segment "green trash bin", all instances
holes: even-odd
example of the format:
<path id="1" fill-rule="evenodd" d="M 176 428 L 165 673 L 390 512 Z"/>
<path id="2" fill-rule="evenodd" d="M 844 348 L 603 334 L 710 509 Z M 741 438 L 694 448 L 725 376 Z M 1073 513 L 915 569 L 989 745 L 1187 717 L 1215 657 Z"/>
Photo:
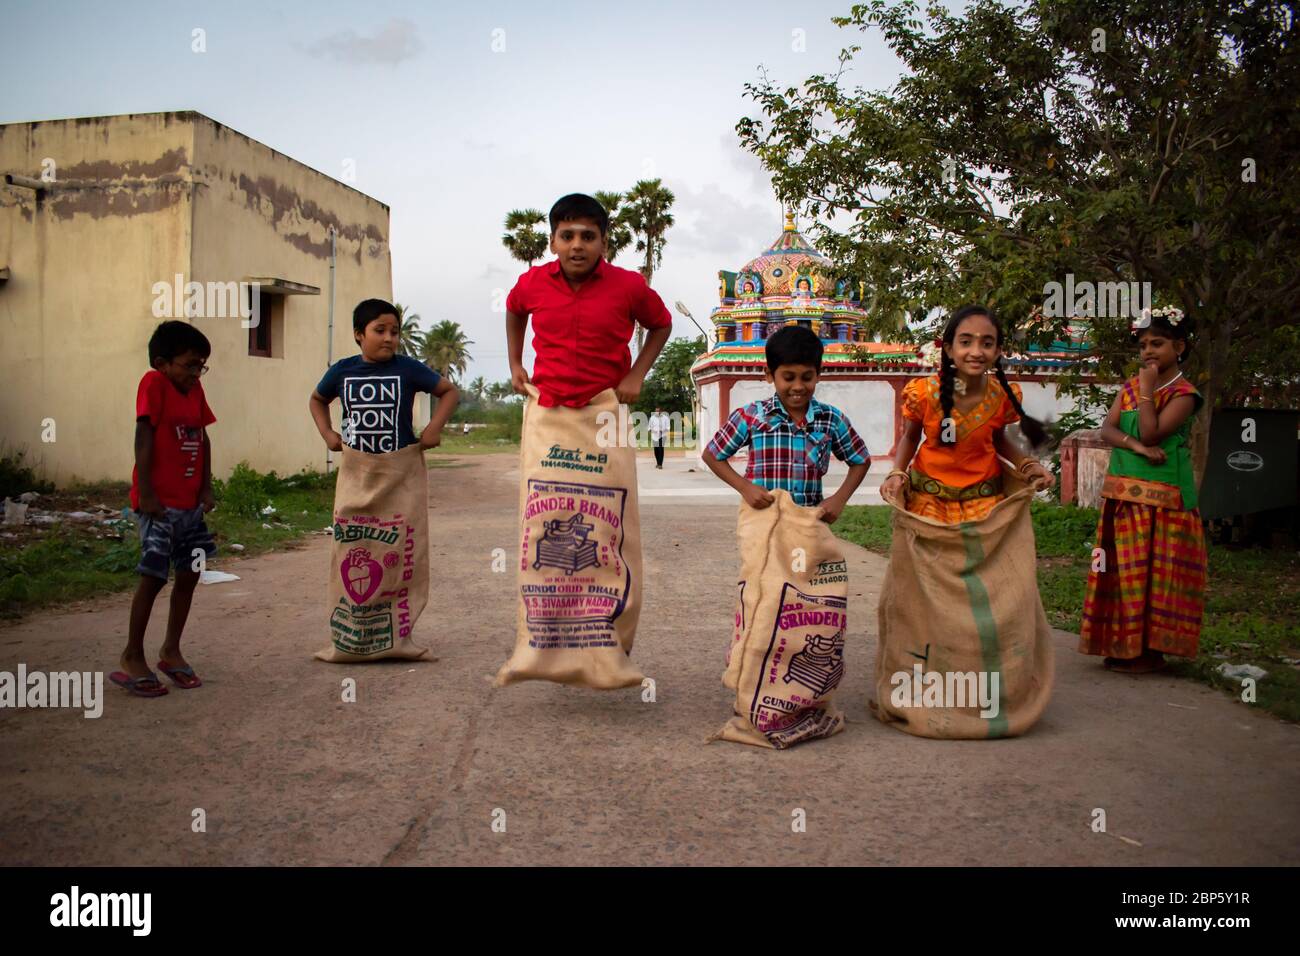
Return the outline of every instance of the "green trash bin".
<path id="1" fill-rule="evenodd" d="M 1199 497 L 1201 516 L 1206 519 L 1219 519 L 1296 506 L 1300 484 L 1300 460 L 1298 456 L 1297 431 L 1300 426 L 1300 410 L 1227 408 L 1216 410 L 1212 420 L 1208 459 Z"/>

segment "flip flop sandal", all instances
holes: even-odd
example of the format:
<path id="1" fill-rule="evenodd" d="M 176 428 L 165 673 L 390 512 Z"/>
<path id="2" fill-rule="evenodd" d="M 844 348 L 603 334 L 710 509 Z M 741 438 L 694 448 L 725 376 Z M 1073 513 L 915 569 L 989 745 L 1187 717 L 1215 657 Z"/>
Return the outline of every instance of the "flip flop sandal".
<path id="1" fill-rule="evenodd" d="M 171 667 L 163 661 L 159 661 L 157 666 L 160 671 L 167 676 L 179 687 L 183 689 L 192 689 L 202 686 L 202 681 L 197 676 L 192 668 L 188 666 L 178 667 Z"/>
<path id="2" fill-rule="evenodd" d="M 133 695 L 148 698 L 160 697 L 169 694 L 168 689 L 159 682 L 156 676 L 152 672 L 147 676 L 134 678 L 124 672 L 118 671 L 110 674 L 109 678 L 111 682 L 125 689 Z"/>

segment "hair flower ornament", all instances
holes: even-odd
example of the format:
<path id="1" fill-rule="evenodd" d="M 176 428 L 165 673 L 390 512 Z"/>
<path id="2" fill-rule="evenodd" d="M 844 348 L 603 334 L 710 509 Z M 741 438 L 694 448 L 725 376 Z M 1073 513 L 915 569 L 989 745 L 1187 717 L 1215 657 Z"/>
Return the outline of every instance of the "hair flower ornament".
<path id="1" fill-rule="evenodd" d="M 1175 307 L 1170 306 L 1154 309 L 1144 308 L 1137 319 L 1132 322 L 1131 329 L 1136 332 L 1150 327 L 1154 319 L 1162 319 L 1171 326 L 1177 327 L 1184 317 L 1183 311 Z"/>

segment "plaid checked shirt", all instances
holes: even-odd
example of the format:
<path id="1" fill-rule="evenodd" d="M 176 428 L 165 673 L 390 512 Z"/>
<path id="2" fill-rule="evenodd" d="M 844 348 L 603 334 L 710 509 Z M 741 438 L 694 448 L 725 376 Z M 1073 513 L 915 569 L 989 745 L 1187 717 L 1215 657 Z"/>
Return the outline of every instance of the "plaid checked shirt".
<path id="1" fill-rule="evenodd" d="M 752 403 L 734 411 L 706 447 L 719 460 L 726 460 L 748 445 L 750 449 L 745 478 L 768 490 L 785 489 L 800 506 L 815 506 L 823 500 L 822 479 L 829 467 L 831 454 L 849 464 L 869 464 L 870 456 L 864 442 L 839 409 L 811 398 L 805 421 L 798 426 L 794 423 L 777 396 Z"/>

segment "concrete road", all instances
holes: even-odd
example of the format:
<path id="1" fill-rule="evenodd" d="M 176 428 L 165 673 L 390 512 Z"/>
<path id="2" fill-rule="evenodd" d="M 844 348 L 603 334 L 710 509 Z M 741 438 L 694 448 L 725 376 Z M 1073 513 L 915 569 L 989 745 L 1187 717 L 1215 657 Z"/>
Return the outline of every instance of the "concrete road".
<path id="1" fill-rule="evenodd" d="M 877 723 L 866 711 L 883 558 L 849 545 L 850 635 L 840 701 L 851 722 L 844 734 L 780 752 L 706 740 L 730 715 L 730 697 L 719 681 L 733 613 L 735 499 L 710 490 L 680 457 L 660 473 L 642 456 L 646 607 L 634 657 L 657 684 L 653 704 L 638 690 L 596 692 L 536 682 L 494 690 L 489 683 L 514 642 L 514 575 L 492 571 L 493 548 L 514 548 L 517 493 L 516 457 L 493 454 L 430 472 L 433 579 L 430 603 L 416 630 L 437 660 L 352 666 L 317 663 L 310 655 L 327 642 L 323 598 L 329 542 L 323 535 L 300 549 L 219 565 L 242 580 L 199 589 L 184 646 L 206 686 L 155 700 L 135 699 L 106 683 L 104 714 L 94 721 L 67 710 L 0 710 L 0 844 L 9 864 L 733 864 L 1295 864 L 1300 857 L 1300 731 L 1206 687 L 1162 675 L 1140 679 L 1111 674 L 1073 651 L 1075 636 L 1057 632 L 1057 685 L 1044 720 L 1025 738 L 985 742 L 923 741 Z M 0 630 L 0 670 L 114 669 L 126 626 L 129 594 L 41 615 Z M 341 680 L 356 678 L 358 701 L 341 702 Z M 155 654 L 164 622 L 156 613 L 146 647 Z M 1106 833 L 1091 829 L 1096 808 L 1106 811 Z M 798 810 L 807 831 L 793 832 Z M 199 809 L 207 832 L 194 832 Z"/>

